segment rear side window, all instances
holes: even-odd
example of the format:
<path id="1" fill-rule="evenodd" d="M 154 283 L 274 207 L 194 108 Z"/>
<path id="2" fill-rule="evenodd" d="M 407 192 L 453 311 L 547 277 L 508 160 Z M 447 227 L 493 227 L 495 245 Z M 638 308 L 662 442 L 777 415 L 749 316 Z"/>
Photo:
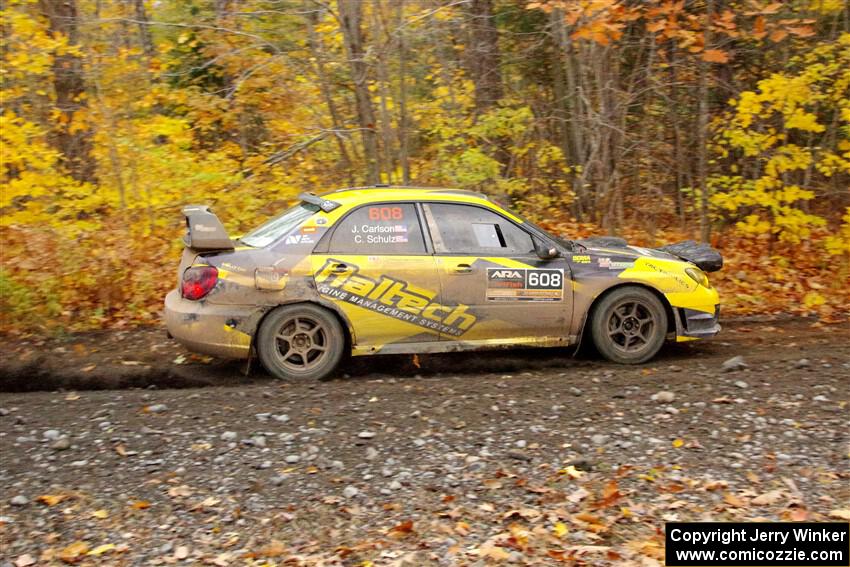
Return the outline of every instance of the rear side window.
<path id="1" fill-rule="evenodd" d="M 497 214 L 479 207 L 466 205 L 429 203 L 424 205 L 432 231 L 432 236 L 436 253 L 484 255 L 526 255 L 535 251 L 531 236 L 511 222 Z"/>
<path id="2" fill-rule="evenodd" d="M 390 203 L 365 205 L 355 210 L 339 222 L 333 234 L 329 247 L 329 253 L 391 255 L 416 255 L 425 253 L 424 240 L 416 211 L 413 204 Z"/>
<path id="3" fill-rule="evenodd" d="M 293 230 L 299 227 L 309 218 L 320 210 L 318 206 L 305 203 L 301 203 L 289 209 L 279 216 L 265 223 L 240 239 L 241 243 L 254 247 L 265 247 L 279 239 Z"/>

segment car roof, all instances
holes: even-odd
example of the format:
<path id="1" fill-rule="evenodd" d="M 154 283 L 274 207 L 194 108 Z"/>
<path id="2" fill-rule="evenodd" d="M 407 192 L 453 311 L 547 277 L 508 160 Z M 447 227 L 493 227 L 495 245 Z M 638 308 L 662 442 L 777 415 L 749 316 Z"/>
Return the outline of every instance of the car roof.
<path id="1" fill-rule="evenodd" d="M 398 200 L 426 200 L 430 198 L 435 198 L 441 200 L 453 200 L 452 197 L 468 202 L 477 200 L 490 201 L 486 195 L 471 191 L 447 188 L 378 185 L 372 186 L 341 188 L 321 195 L 321 197 L 347 205 L 356 203 Z"/>

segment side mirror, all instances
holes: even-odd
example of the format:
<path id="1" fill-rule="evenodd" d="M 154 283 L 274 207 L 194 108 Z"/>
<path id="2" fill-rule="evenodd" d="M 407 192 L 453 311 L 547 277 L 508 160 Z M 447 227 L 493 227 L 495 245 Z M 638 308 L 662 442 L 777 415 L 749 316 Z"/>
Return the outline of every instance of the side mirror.
<path id="1" fill-rule="evenodd" d="M 539 258 L 546 260 L 550 260 L 558 257 L 560 254 L 557 248 L 553 244 L 545 242 L 540 239 L 535 237 L 533 239 L 535 251 Z"/>

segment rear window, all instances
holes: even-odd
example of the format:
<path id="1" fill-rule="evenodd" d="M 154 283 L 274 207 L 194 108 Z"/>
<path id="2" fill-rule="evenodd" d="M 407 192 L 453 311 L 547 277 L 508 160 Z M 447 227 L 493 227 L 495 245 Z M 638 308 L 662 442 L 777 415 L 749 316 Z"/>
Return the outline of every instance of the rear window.
<path id="1" fill-rule="evenodd" d="M 319 206 L 306 203 L 300 203 L 262 225 L 249 233 L 239 240 L 244 244 L 250 246 L 259 248 L 266 247 L 300 226 L 309 218 L 314 214 L 320 210 Z"/>

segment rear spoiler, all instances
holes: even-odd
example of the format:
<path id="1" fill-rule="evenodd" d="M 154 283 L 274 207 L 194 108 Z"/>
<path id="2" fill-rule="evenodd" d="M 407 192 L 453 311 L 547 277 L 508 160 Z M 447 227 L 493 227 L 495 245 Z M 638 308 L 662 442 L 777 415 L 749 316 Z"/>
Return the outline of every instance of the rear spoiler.
<path id="1" fill-rule="evenodd" d="M 693 263 L 702 270 L 706 272 L 712 272 L 720 270 L 723 266 L 723 260 L 719 251 L 704 243 L 698 243 L 692 240 L 689 240 L 661 247 L 656 249 L 675 256 L 683 260 Z"/>
<path id="2" fill-rule="evenodd" d="M 188 205 L 181 210 L 186 220 L 187 232 L 183 239 L 185 246 L 198 251 L 225 250 L 231 250 L 235 247 L 218 217 L 205 205 Z"/>
<path id="3" fill-rule="evenodd" d="M 304 202 L 320 207 L 324 212 L 328 213 L 341 206 L 340 202 L 332 201 L 308 192 L 303 192 L 298 195 L 298 199 Z"/>

